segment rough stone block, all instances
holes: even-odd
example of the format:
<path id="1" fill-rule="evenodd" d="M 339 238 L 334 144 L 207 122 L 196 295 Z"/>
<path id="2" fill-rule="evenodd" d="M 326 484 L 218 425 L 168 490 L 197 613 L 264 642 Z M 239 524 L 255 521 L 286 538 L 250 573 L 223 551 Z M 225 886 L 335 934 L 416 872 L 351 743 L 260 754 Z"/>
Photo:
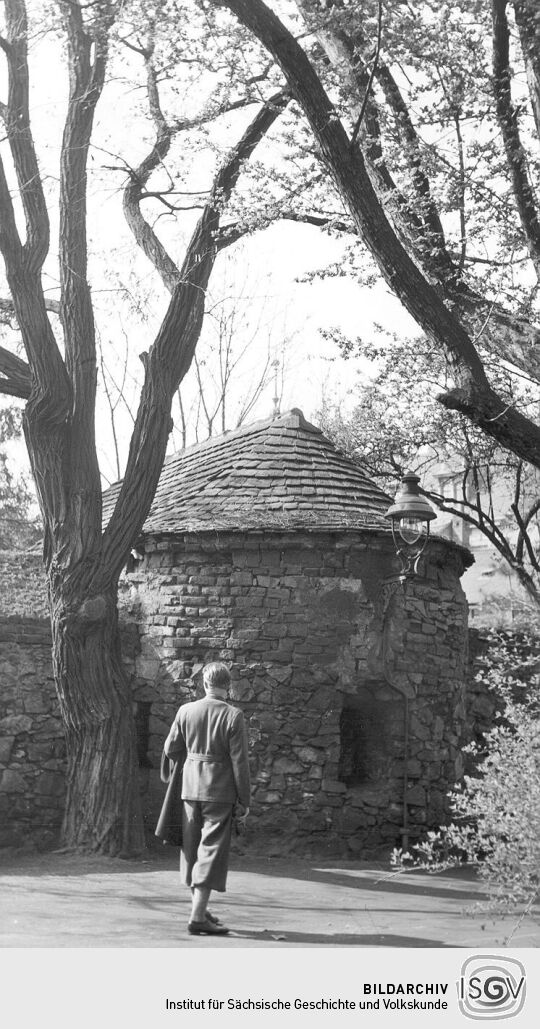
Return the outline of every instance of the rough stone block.
<path id="1" fill-rule="evenodd" d="M 14 770 L 6 770 L 1 774 L 0 781 L 0 789 L 6 793 L 18 793 L 22 794 L 26 792 L 27 785 L 22 775 L 18 772 Z"/>
<path id="2" fill-rule="evenodd" d="M 252 685 L 243 679 L 241 682 L 233 684 L 230 692 L 231 698 L 233 700 L 245 703 L 252 700 L 255 695 Z"/>
<path id="3" fill-rule="evenodd" d="M 279 803 L 282 801 L 283 795 L 281 792 L 273 791 L 263 792 L 265 791 L 257 791 L 257 801 L 271 805 Z"/>
<path id="4" fill-rule="evenodd" d="M 0 739 L 0 764 L 8 765 L 10 759 L 13 747 L 14 737 L 6 737 Z"/>
<path id="5" fill-rule="evenodd" d="M 331 794 L 344 794 L 348 791 L 346 785 L 336 780 L 328 779 L 323 778 L 321 785 L 322 791 Z"/>
<path id="6" fill-rule="evenodd" d="M 268 677 L 283 685 L 291 678 L 293 670 L 292 666 L 290 665 L 282 667 L 273 667 L 272 664 L 268 670 Z M 275 657 L 275 652 L 273 656 Z"/>
<path id="7" fill-rule="evenodd" d="M 274 773 L 291 774 L 299 774 L 303 773 L 303 766 L 298 762 L 286 757 L 279 757 L 274 762 L 273 769 Z"/>
<path id="8" fill-rule="evenodd" d="M 268 652 L 268 660 L 271 662 L 283 662 L 290 665 L 291 660 L 292 646 L 286 646 L 287 640 L 282 640 L 279 647 L 276 649 Z M 273 674 L 275 677 L 275 670 L 273 670 Z M 304 663 L 300 661 L 301 664 Z"/>
<path id="9" fill-rule="evenodd" d="M 425 790 L 421 785 L 416 785 L 408 788 L 406 796 L 407 804 L 422 806 L 426 804 L 426 795 Z"/>
<path id="10" fill-rule="evenodd" d="M 8 736 L 11 735 L 17 735 L 31 730 L 33 725 L 33 719 L 26 715 L 13 715 L 0 719 L 0 734 Z"/>
<path id="11" fill-rule="evenodd" d="M 348 835 L 354 833 L 367 825 L 367 817 L 362 811 L 357 808 L 353 809 L 344 808 L 339 819 L 341 829 Z"/>
<path id="12" fill-rule="evenodd" d="M 251 721 L 264 732 L 270 734 L 275 732 L 278 726 L 278 719 L 275 713 L 271 711 L 258 711 L 253 717 Z"/>
<path id="13" fill-rule="evenodd" d="M 50 698 L 41 694 L 34 692 L 24 699 L 24 710 L 27 715 L 32 716 L 48 713 L 54 701 Z"/>
<path id="14" fill-rule="evenodd" d="M 64 776 L 58 773 L 50 772 L 46 772 L 39 776 L 35 786 L 35 790 L 39 794 L 55 796 L 59 797 L 63 795 L 65 791 L 65 781 Z"/>
<path id="15" fill-rule="evenodd" d="M 321 793 L 314 798 L 314 803 L 320 807 L 329 808 L 341 808 L 343 801 L 343 797 L 336 795 L 329 795 L 328 792 L 323 790 L 321 785 Z"/>
<path id="16" fill-rule="evenodd" d="M 324 764 L 327 756 L 326 751 L 308 746 L 304 746 L 302 747 L 294 747 L 293 749 L 299 760 L 308 764 Z"/>

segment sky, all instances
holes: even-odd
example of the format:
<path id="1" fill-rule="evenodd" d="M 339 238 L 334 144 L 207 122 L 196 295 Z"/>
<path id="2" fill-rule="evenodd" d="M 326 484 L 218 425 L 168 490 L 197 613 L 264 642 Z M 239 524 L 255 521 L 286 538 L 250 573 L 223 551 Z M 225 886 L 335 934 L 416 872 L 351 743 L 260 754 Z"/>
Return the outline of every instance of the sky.
<path id="1" fill-rule="evenodd" d="M 330 403 L 352 403 L 356 374 L 369 375 L 367 362 L 356 359 L 342 360 L 337 346 L 322 334 L 336 328 L 345 334 L 370 340 L 376 335 L 375 321 L 392 330 L 415 333 L 414 323 L 383 282 L 366 289 L 349 277 L 301 281 L 329 264 L 340 264 L 347 242 L 311 226 L 282 221 L 241 241 L 219 258 L 212 275 L 207 306 L 215 312 L 237 306 L 237 350 L 250 343 L 231 380 L 227 428 L 233 428 L 243 400 L 249 396 L 267 354 L 277 361 L 281 410 L 299 407 L 308 419 L 315 419 L 325 397 Z M 110 83 L 98 106 L 94 138 L 89 157 L 89 232 L 90 270 L 98 332 L 98 363 L 109 388 L 109 399 L 101 388 L 96 415 L 97 445 L 104 486 L 118 478 L 126 458 L 142 373 L 139 354 L 150 346 L 166 309 L 169 298 L 149 262 L 137 250 L 122 213 L 122 186 L 125 181 L 124 157 L 134 166 L 148 149 L 148 121 L 133 113 L 134 97 L 121 80 Z M 31 51 L 32 103 L 36 144 L 51 197 L 51 258 L 45 267 L 44 285 L 47 295 L 58 299 L 58 275 L 54 242 L 58 232 L 55 197 L 67 82 L 60 52 L 51 41 L 38 41 Z M 158 230 L 173 255 L 179 257 L 200 212 L 196 211 L 178 220 L 160 219 Z M 210 182 L 213 163 L 204 149 L 196 153 L 180 152 L 190 184 Z M 272 373 L 246 420 L 270 417 L 274 409 L 275 377 Z M 193 368 L 182 387 L 185 410 L 193 408 L 199 392 Z M 179 408 L 175 400 L 170 451 L 181 445 Z M 12 446 L 13 459 L 23 470 L 29 468 L 23 446 Z M 187 438 L 188 445 L 207 434 L 201 423 L 196 431 L 193 419 Z M 200 356 L 212 327 L 208 318 L 201 341 Z M 120 285 L 132 287 L 134 303 L 127 302 Z M 202 373 L 208 380 L 211 357 Z M 117 400 L 120 383 L 124 399 Z M 141 98 L 135 94 L 135 111 Z M 225 126 L 218 126 L 225 140 Z"/>
<path id="2" fill-rule="evenodd" d="M 410 336 L 418 331 L 412 319 L 382 280 L 367 288 L 350 276 L 312 278 L 317 271 L 342 264 L 350 237 L 332 236 L 310 225 L 282 221 L 244 238 L 218 258 L 210 282 L 207 304 L 210 313 L 237 308 L 235 347 L 245 352 L 230 382 L 227 428 L 234 428 L 243 401 L 250 396 L 267 356 L 279 364 L 276 370 L 280 409 L 300 408 L 308 419 L 315 421 L 324 402 L 345 407 L 354 403 L 356 381 L 370 376 L 369 362 L 358 358 L 343 359 L 336 344 L 326 335 L 336 329 L 352 339 L 375 340 L 380 328 Z M 138 401 L 142 369 L 139 354 L 150 347 L 170 300 L 150 262 L 137 250 L 122 212 L 122 187 L 126 179 L 124 160 L 134 167 L 147 151 L 153 130 L 144 114 L 144 93 L 126 89 L 125 79 L 115 78 L 107 86 L 98 106 L 93 141 L 89 155 L 89 264 L 98 335 L 98 360 L 102 385 L 97 404 L 96 429 L 98 452 L 104 487 L 121 476 Z M 57 42 L 39 37 L 31 49 L 33 127 L 39 157 L 51 198 L 51 257 L 45 267 L 44 286 L 48 296 L 59 298 L 55 240 L 58 233 L 56 190 L 67 86 L 66 68 Z M 170 167 L 177 156 L 185 181 L 182 188 L 210 185 L 214 164 L 211 146 L 190 148 L 181 136 L 177 153 L 171 152 Z M 201 211 L 196 210 L 177 219 L 159 218 L 158 232 L 177 261 Z M 243 124 L 252 117 L 252 110 L 219 120 L 212 128 L 212 140 L 224 145 L 241 134 Z M 272 370 L 246 420 L 270 418 L 274 410 L 275 379 Z M 201 374 L 206 385 L 214 370 L 215 356 L 207 350 L 213 327 L 211 315 L 206 320 L 197 356 L 206 363 Z M 185 412 L 194 411 L 199 392 L 193 367 L 181 387 Z M 170 438 L 169 451 L 182 446 L 180 410 L 175 399 L 172 414 L 175 427 Z M 209 434 L 203 421 L 196 427 L 193 415 L 187 436 L 188 445 Z M 13 462 L 28 473 L 24 444 L 12 445 Z M 128 53 L 128 72 L 140 80 L 140 57 Z M 236 188 L 242 205 L 242 178 Z"/>
<path id="3" fill-rule="evenodd" d="M 409 337 L 419 332 L 411 318 L 381 280 L 368 288 L 348 277 L 303 280 L 329 264 L 340 265 L 348 242 L 307 225 L 281 222 L 246 238 L 219 258 L 209 283 L 209 306 L 217 311 L 226 296 L 229 311 L 237 298 L 239 314 L 237 338 L 240 351 L 248 340 L 248 348 L 231 381 L 228 426 L 233 429 L 242 400 L 249 394 L 268 353 L 279 362 L 281 408 L 300 407 L 308 419 L 315 420 L 324 398 L 330 404 L 353 405 L 356 379 L 369 377 L 370 367 L 364 359 L 342 360 L 337 346 L 325 335 L 336 328 L 348 337 L 372 341 L 382 329 Z M 126 180 L 126 161 L 134 168 L 146 152 L 154 131 L 146 116 L 144 91 L 128 80 L 142 82 L 141 56 L 126 51 L 126 69 L 115 72 L 98 105 L 94 135 L 89 157 L 89 213 L 90 267 L 97 320 L 100 372 L 109 386 L 109 399 L 101 390 L 96 417 L 97 444 L 104 485 L 116 480 L 122 472 L 137 404 L 142 368 L 138 355 L 152 344 L 169 300 L 153 267 L 137 250 L 122 213 L 122 187 Z M 66 104 L 67 75 L 59 43 L 38 33 L 31 50 L 34 129 L 41 164 L 52 196 L 56 191 L 62 127 Z M 191 148 L 186 134 L 180 136 L 168 159 L 169 166 L 182 168 L 182 189 L 210 186 L 215 145 L 229 146 L 253 114 L 253 108 L 224 117 L 212 126 L 211 135 Z M 158 232 L 177 260 L 200 212 L 196 211 L 178 220 L 159 218 Z M 200 96 L 209 83 L 198 80 L 172 102 L 163 83 L 161 96 L 167 113 L 193 114 L 204 101 Z M 252 420 L 271 416 L 273 410 L 274 384 L 272 374 L 248 417 Z M 54 243 L 43 281 L 49 295 L 58 298 L 58 274 Z M 193 408 L 198 391 L 193 369 L 182 388 L 185 409 Z M 170 450 L 181 446 L 180 411 L 175 400 Z M 205 359 L 204 378 L 210 378 L 210 361 L 204 353 L 210 322 L 208 318 L 198 353 Z M 50 204 L 52 240 L 59 234 L 54 202 Z M 127 304 L 119 279 L 132 288 L 135 304 Z M 186 442 L 195 442 L 196 434 L 192 423 Z M 113 433 L 109 400 L 115 404 Z M 117 385 L 123 384 L 123 400 L 117 397 Z M 241 205 L 243 184 L 241 179 L 237 189 Z M 196 433 L 203 438 L 205 429 L 200 425 Z"/>

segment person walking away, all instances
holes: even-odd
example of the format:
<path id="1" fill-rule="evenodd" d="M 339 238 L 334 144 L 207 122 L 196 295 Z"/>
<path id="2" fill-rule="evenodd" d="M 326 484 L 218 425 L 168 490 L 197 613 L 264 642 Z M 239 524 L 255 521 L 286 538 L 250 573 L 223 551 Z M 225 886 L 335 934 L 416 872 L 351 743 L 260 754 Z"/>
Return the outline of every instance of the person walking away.
<path id="1" fill-rule="evenodd" d="M 215 662 L 205 666 L 203 670 L 204 698 L 180 706 L 164 746 L 165 753 L 172 761 L 185 759 L 183 767 L 182 792 L 183 807 L 180 870 L 182 882 L 191 888 L 192 903 L 188 932 L 194 935 L 226 935 L 230 930 L 207 910 L 211 891 L 225 892 L 228 868 L 233 816 L 245 824 L 250 805 L 250 780 L 247 735 L 242 711 L 226 702 L 231 679 L 228 668 L 223 663 Z"/>

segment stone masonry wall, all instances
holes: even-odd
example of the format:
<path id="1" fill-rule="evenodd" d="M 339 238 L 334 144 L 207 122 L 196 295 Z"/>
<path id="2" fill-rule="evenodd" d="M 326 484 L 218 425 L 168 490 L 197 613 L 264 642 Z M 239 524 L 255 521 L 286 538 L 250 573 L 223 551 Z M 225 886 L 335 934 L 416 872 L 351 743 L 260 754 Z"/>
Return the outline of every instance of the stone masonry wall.
<path id="1" fill-rule="evenodd" d="M 0 552 L 0 747 L 0 847 L 50 846 L 56 840 L 61 822 L 64 792 L 65 749 L 54 685 L 51 661 L 51 639 L 45 579 L 40 555 L 36 553 Z"/>
<path id="2" fill-rule="evenodd" d="M 0 616 L 13 618 L 19 615 L 25 619 L 48 620 L 49 615 L 46 582 L 41 555 L 36 552 L 0 551 Z"/>
<path id="3" fill-rule="evenodd" d="M 201 694 L 200 678 L 191 676 L 205 661 L 219 658 L 231 663 L 234 701 L 244 708 L 249 725 L 255 798 L 247 846 L 269 853 L 296 849 L 308 853 L 363 854 L 400 844 L 405 811 L 410 836 L 437 822 L 444 808 L 446 788 L 460 775 L 463 728 L 463 664 L 465 656 L 466 610 L 459 584 L 460 552 L 434 542 L 422 578 L 386 596 L 380 583 L 395 572 L 389 539 L 356 532 L 347 534 L 236 534 L 179 538 L 174 545 L 158 539 L 149 542 L 145 559 L 122 580 L 121 595 L 124 623 L 123 646 L 135 702 L 143 795 L 148 830 L 152 831 L 163 793 L 158 772 L 162 743 L 179 704 Z M 8 586 L 0 606 L 0 845 L 51 844 L 59 831 L 63 803 L 64 747 L 52 676 L 45 588 L 37 555 L 0 556 Z"/>
<path id="4" fill-rule="evenodd" d="M 50 846 L 57 838 L 61 822 L 64 796 L 65 748 L 59 715 L 51 663 L 51 634 L 48 620 L 0 617 L 0 847 Z"/>
<path id="5" fill-rule="evenodd" d="M 442 816 L 447 788 L 462 773 L 460 747 L 464 729 L 464 667 L 466 652 L 466 603 L 459 584 L 461 556 L 458 550 L 433 542 L 424 578 L 395 593 L 386 605 L 381 600 L 381 582 L 393 572 L 393 546 L 387 537 L 352 532 L 345 534 L 231 534 L 188 536 L 175 540 L 148 540 L 144 559 L 124 580 L 122 602 L 129 618 L 139 623 L 142 649 L 135 663 L 134 699 L 149 707 L 147 754 L 150 767 L 146 812 L 151 823 L 162 795 L 157 773 L 163 740 L 179 704 L 200 695 L 192 672 L 209 660 L 223 659 L 232 666 L 234 700 L 244 709 L 249 726 L 254 787 L 251 845 L 278 854 L 286 848 L 354 854 L 400 844 L 404 817 L 410 834 L 419 833 Z M 355 723 L 364 734 L 363 758 L 348 741 Z M 405 812 L 403 795 L 405 768 L 408 780 Z"/>

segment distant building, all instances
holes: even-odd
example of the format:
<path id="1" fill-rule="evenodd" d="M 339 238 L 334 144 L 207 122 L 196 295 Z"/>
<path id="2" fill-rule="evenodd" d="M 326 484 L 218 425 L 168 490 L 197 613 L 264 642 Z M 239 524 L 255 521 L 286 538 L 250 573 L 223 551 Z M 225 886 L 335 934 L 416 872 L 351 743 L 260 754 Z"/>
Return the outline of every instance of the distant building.
<path id="1" fill-rule="evenodd" d="M 469 606 L 469 622 L 473 626 L 510 628 L 530 624 L 532 618 L 536 620 L 537 614 L 525 589 L 519 581 L 517 574 L 480 529 L 456 516 L 440 511 L 434 526 L 437 533 L 469 549 L 474 557 L 474 562 L 464 573 L 462 583 Z M 480 470 L 478 476 L 482 509 L 488 512 L 492 511 L 497 524 L 512 542 L 516 542 L 518 531 L 510 506 L 514 500 L 513 484 L 500 476 L 492 481 L 487 473 Z M 463 471 L 450 461 L 433 465 L 422 479 L 425 487 L 456 500 L 462 497 Z M 540 534 L 538 522 L 535 518 L 530 528 L 531 542 L 538 554 L 540 544 Z M 471 485 L 468 486 L 468 499 L 474 502 L 475 496 Z"/>

